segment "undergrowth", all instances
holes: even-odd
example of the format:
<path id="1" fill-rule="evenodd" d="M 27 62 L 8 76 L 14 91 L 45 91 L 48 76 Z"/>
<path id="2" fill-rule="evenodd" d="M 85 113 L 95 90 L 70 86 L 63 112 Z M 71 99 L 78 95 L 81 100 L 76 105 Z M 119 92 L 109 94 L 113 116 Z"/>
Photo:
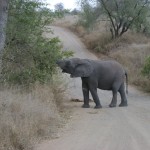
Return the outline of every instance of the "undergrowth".
<path id="1" fill-rule="evenodd" d="M 10 150 L 28 150 L 32 149 L 35 142 L 45 139 L 54 138 L 59 137 L 58 132 L 60 128 L 64 125 L 68 116 L 66 111 L 60 112 L 63 106 L 64 92 L 63 93 L 64 88 L 58 91 L 58 85 L 42 85 L 37 83 L 28 91 L 22 88 L 14 86 L 12 87 L 1 87 L 0 96 L 0 149 L 3 150 L 9 149 Z M 57 101 L 61 101 L 59 105 L 55 102 L 57 97 Z"/>
<path id="2" fill-rule="evenodd" d="M 62 51 L 60 41 L 57 37 L 47 39 L 43 36 L 43 32 L 48 32 L 46 33 L 53 34 L 49 28 L 46 28 L 46 25 L 53 22 L 53 12 L 46 8 L 44 4 L 39 1 L 35 1 L 27 0 L 29 1 L 21 0 L 15 0 L 9 2 L 8 19 L 6 34 L 6 44 L 3 57 L 2 80 L 11 84 L 19 84 L 28 85 L 36 83 L 34 82 L 46 83 L 51 80 L 53 75 L 57 72 L 56 65 L 56 60 L 70 56 L 73 53 L 65 51 Z"/>

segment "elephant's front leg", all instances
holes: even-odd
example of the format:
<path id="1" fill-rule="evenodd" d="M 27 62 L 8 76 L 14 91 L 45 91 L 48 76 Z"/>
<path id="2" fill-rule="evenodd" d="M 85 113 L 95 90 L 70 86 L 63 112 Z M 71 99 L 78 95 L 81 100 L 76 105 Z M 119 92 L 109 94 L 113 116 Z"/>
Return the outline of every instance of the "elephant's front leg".
<path id="1" fill-rule="evenodd" d="M 87 84 L 85 83 L 87 82 L 82 81 L 82 89 L 84 100 L 84 104 L 81 106 L 84 108 L 89 108 L 90 107 L 89 102 L 89 89 Z"/>
<path id="2" fill-rule="evenodd" d="M 97 88 L 96 87 L 92 87 L 91 85 L 90 90 L 91 94 L 96 105 L 94 108 L 102 108 L 99 98 L 97 92 Z"/>

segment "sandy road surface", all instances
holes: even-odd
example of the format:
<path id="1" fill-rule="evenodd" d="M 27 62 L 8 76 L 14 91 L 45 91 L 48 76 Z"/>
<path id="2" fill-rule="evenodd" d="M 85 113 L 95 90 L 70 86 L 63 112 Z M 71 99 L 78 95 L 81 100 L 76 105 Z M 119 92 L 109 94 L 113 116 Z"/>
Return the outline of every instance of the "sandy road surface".
<path id="1" fill-rule="evenodd" d="M 36 145 L 35 150 L 150 150 L 150 95 L 141 92 L 129 86 L 129 91 L 128 100 L 129 106 L 122 108 L 118 107 L 114 108 L 109 108 L 108 106 L 111 100 L 111 92 L 99 90 L 99 95 L 103 108 L 98 110 L 93 109 L 94 105 L 95 104 L 91 103 L 91 108 L 85 109 L 80 107 L 82 103 L 78 103 L 68 102 L 72 108 L 74 112 L 71 121 L 67 125 L 60 137 L 56 139 L 50 141 L 46 141 L 38 145 Z M 57 27 L 52 27 L 56 35 L 60 37 L 64 45 L 64 49 L 70 49 L 74 51 L 76 57 L 96 59 L 94 55 L 87 51 L 85 47 L 78 38 L 72 33 L 66 29 L 61 28 Z M 82 99 L 81 87 L 81 83 L 80 79 L 71 79 L 68 77 L 71 83 L 70 86 L 70 97 Z M 120 102 L 120 98 L 118 94 L 118 105 Z"/>

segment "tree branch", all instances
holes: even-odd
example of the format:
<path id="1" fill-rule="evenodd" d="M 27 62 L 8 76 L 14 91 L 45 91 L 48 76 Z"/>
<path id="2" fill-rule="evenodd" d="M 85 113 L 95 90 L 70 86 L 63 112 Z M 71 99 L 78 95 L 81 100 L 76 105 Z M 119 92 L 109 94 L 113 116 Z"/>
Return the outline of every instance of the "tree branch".
<path id="1" fill-rule="evenodd" d="M 139 16 L 141 13 L 141 12 L 145 6 L 148 2 L 148 0 L 145 0 L 145 2 L 141 7 L 141 8 L 138 12 L 136 16 L 132 17 L 134 18 L 132 19 L 127 27 L 128 30 L 129 28 L 133 23 Z"/>
<path id="2" fill-rule="evenodd" d="M 107 7 L 104 1 L 103 0 L 99 0 L 101 1 L 103 6 L 104 6 L 104 8 L 106 11 L 108 15 L 108 17 L 109 17 L 111 22 L 114 29 L 115 30 L 116 30 L 114 22 L 112 18 L 112 16 Z"/>

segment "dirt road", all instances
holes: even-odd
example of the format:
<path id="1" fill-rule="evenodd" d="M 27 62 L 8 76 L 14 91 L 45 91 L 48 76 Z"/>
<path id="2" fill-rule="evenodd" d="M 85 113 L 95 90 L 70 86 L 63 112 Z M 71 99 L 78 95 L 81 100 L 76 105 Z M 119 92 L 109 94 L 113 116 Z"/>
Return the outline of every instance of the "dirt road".
<path id="1" fill-rule="evenodd" d="M 109 108 L 108 106 L 111 100 L 111 92 L 99 90 L 99 95 L 103 108 L 98 110 L 93 109 L 94 103 L 91 102 L 91 108 L 85 109 L 81 108 L 82 103 L 68 102 L 68 103 L 73 110 L 72 118 L 66 126 L 63 132 L 59 138 L 50 141 L 46 141 L 36 146 L 34 150 L 150 150 L 150 95 L 141 92 L 132 87 L 129 87 L 128 104 L 130 106 L 122 108 L 118 107 L 114 108 Z M 83 45 L 78 37 L 66 29 L 61 28 L 57 27 L 52 27 L 56 35 L 60 37 L 64 45 L 64 49 L 74 50 L 75 54 L 75 57 L 97 59 L 94 55 L 87 51 L 84 45 Z M 70 97 L 82 99 L 81 87 L 81 83 L 80 78 L 73 79 L 67 78 L 70 82 Z M 118 94 L 118 105 L 120 102 L 120 97 Z"/>

